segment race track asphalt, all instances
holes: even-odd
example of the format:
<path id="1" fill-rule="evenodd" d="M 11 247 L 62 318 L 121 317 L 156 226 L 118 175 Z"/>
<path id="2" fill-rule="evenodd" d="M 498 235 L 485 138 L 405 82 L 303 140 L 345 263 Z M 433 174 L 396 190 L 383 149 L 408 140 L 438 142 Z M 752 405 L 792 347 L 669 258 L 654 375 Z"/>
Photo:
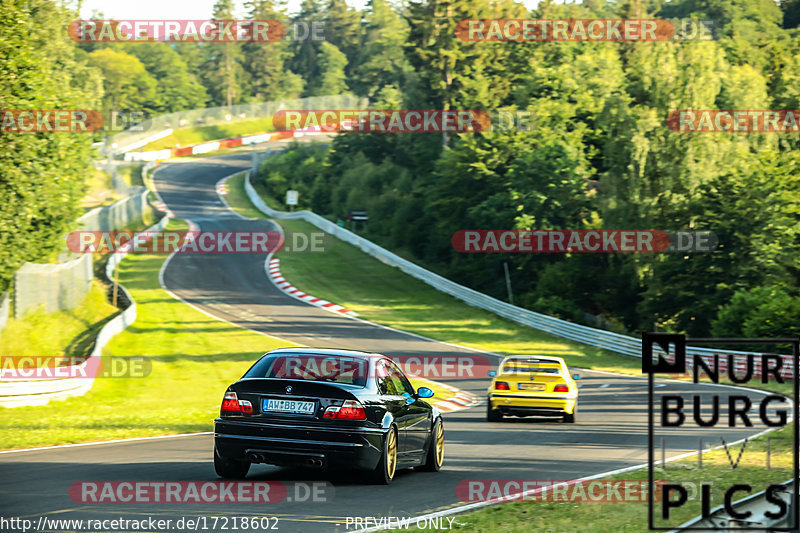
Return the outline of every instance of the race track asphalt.
<path id="1" fill-rule="evenodd" d="M 446 447 L 444 468 L 438 473 L 400 472 L 391 486 L 366 486 L 348 476 L 325 477 L 313 472 L 265 466 L 253 467 L 247 479 L 282 481 L 289 487 L 289 499 L 269 504 L 78 504 L 67 495 L 71 483 L 82 480 L 216 480 L 211 457 L 213 438 L 209 434 L 4 454 L 0 455 L 0 498 L 3 516 L 102 519 L 155 517 L 176 520 L 182 517 L 278 516 L 279 531 L 345 531 L 347 517 L 413 516 L 458 505 L 457 484 L 472 479 L 570 480 L 647 462 L 647 381 L 640 378 L 581 370 L 580 409 L 577 424 L 566 424 L 552 420 L 514 419 L 489 424 L 485 418 L 485 397 L 488 378 L 447 382 L 482 398 L 481 404 L 463 411 L 445 414 Z M 305 304 L 282 293 L 266 278 L 263 255 L 237 254 L 175 254 L 163 272 L 164 285 L 175 295 L 207 313 L 244 327 L 307 346 L 349 348 L 395 355 L 475 355 L 472 351 L 351 319 Z M 192 220 L 204 230 L 274 229 L 273 221 L 244 219 L 227 209 L 215 193 L 215 184 L 222 178 L 249 166 L 249 154 L 235 155 L 164 164 L 155 173 L 154 184 L 176 217 Z M 723 437 L 729 442 L 765 429 L 757 420 L 755 427 L 699 431 L 683 428 L 665 432 L 667 456 L 695 450 L 700 436 L 710 443 Z M 724 398 L 729 389 L 658 380 L 659 392 L 719 394 Z M 299 501 L 293 483 L 312 481 L 324 482 L 328 501 Z"/>

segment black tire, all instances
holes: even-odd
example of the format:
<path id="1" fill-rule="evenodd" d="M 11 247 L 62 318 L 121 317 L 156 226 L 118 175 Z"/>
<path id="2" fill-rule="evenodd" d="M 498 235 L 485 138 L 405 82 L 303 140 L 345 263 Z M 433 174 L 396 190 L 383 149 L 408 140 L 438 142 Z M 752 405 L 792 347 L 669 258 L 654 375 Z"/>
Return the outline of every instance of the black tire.
<path id="1" fill-rule="evenodd" d="M 503 417 L 502 413 L 498 410 L 491 409 L 491 402 L 487 397 L 487 421 L 492 422 L 498 422 L 502 421 Z"/>
<path id="2" fill-rule="evenodd" d="M 572 414 L 564 413 L 563 416 L 563 422 L 566 423 L 575 423 L 577 412 L 577 404 L 574 409 Z"/>
<path id="3" fill-rule="evenodd" d="M 424 464 L 419 467 L 420 470 L 434 472 L 438 472 L 441 468 L 444 457 L 444 433 L 442 420 L 439 417 L 434 424 L 431 433 L 431 440 Z"/>
<path id="4" fill-rule="evenodd" d="M 215 447 L 214 454 L 214 465 L 217 475 L 223 478 L 237 479 L 241 479 L 245 478 L 250 468 L 250 463 L 248 462 L 238 461 L 221 457 Z"/>
<path id="5" fill-rule="evenodd" d="M 369 475 L 369 479 L 373 484 L 386 485 L 390 484 L 395 476 L 397 464 L 397 458 L 398 436 L 396 428 L 392 427 L 387 433 L 383 443 L 383 448 L 381 457 L 376 467 Z M 393 451 L 391 448 L 393 441 Z"/>

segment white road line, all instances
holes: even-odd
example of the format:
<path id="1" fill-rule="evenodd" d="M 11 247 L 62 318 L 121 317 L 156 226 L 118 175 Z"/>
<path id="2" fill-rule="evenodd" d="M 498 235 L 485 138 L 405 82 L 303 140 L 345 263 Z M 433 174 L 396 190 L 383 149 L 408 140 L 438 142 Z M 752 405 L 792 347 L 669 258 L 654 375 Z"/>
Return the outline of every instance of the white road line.
<path id="1" fill-rule="evenodd" d="M 538 488 L 487 501 L 475 502 L 457 506 L 445 510 L 409 517 L 412 522 L 422 521 L 475 510 L 489 506 L 516 501 L 526 497 L 535 495 L 544 489 Z M 574 483 L 588 481 L 647 468 L 648 463 L 641 464 L 610 471 L 569 481 Z M 728 448 L 742 443 L 746 440 L 751 440 L 782 428 L 774 427 L 763 431 L 757 434 L 727 444 Z M 361 533 L 367 533 L 389 529 L 388 525 L 377 526 L 355 530 Z M 690 452 L 667 459 L 666 462 L 672 462 L 697 455 L 698 452 Z M 714 447 L 705 449 L 703 453 L 713 450 L 724 448 L 723 444 Z"/>
<path id="2" fill-rule="evenodd" d="M 191 433 L 133 438 L 120 439 L 105 441 L 59 445 L 31 448 L 0 451 L 0 454 L 8 454 L 67 448 L 81 447 L 123 443 L 141 441 L 178 438 L 213 434 L 213 432 L 199 432 L 197 433 Z"/>
<path id="3" fill-rule="evenodd" d="M 224 318 L 217 316 L 182 298 L 167 288 L 164 281 L 164 273 L 169 263 L 177 252 L 177 250 L 169 255 L 160 268 L 158 276 L 159 284 L 162 289 L 173 298 L 189 306 L 207 316 L 213 319 L 221 321 L 249 331 L 250 331 L 299 347 L 306 347 L 305 345 L 268 334 L 233 322 Z M 158 170 L 165 167 L 154 170 L 151 180 L 154 192 L 158 195 L 156 184 L 155 175 Z M 186 219 L 187 223 L 192 224 L 196 224 L 196 222 Z M 230 207 L 224 199 L 220 198 L 230 210 Z M 241 172 L 241 171 L 232 174 L 225 179 L 229 178 Z M 256 220 L 252 219 L 239 215 L 242 218 L 249 220 Z M 239 214 L 232 210 L 234 213 Z"/>

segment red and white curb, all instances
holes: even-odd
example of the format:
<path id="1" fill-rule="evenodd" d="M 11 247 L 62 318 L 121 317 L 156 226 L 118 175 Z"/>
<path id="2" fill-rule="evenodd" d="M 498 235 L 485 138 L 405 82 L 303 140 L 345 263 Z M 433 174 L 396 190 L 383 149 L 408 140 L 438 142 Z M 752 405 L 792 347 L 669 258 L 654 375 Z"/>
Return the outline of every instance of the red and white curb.
<path id="1" fill-rule="evenodd" d="M 297 299 L 318 307 L 341 314 L 349 316 L 358 316 L 356 312 L 348 309 L 340 305 L 307 294 L 294 287 L 282 276 L 279 266 L 280 260 L 274 258 L 269 261 L 268 274 L 270 280 L 283 292 Z"/>
<path id="2" fill-rule="evenodd" d="M 438 409 L 443 412 L 453 412 L 463 410 L 477 405 L 479 402 L 478 398 L 472 394 L 439 382 L 436 383 L 440 386 L 457 393 L 453 398 L 432 403 Z"/>
<path id="3" fill-rule="evenodd" d="M 227 196 L 228 194 L 228 188 L 226 183 L 228 179 L 230 179 L 231 176 L 224 178 L 217 183 L 216 186 L 216 191 L 218 195 L 223 196 Z"/>

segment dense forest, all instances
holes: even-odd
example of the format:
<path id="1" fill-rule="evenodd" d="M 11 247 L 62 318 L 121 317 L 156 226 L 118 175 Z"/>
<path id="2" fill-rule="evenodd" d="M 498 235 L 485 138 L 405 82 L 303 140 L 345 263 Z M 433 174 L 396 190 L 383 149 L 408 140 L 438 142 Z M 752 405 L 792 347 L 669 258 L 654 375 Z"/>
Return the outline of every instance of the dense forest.
<path id="1" fill-rule="evenodd" d="M 145 117 L 193 108 L 346 93 L 367 97 L 375 109 L 519 109 L 532 113 L 534 128 L 459 134 L 342 134 L 328 147 L 294 147 L 262 169 L 259 177 L 278 198 L 289 188 L 299 189 L 302 206 L 338 220 L 350 209 L 368 209 L 370 220 L 363 230 L 368 237 L 470 287 L 505 299 L 504 262 L 509 264 L 516 305 L 581 322 L 597 317 L 621 330 L 640 331 L 657 328 L 698 335 L 800 335 L 800 268 L 800 139 L 796 133 L 677 133 L 666 127 L 666 116 L 676 109 L 800 109 L 800 0 L 777 4 L 770 0 L 641 0 L 560 4 L 543 0 L 533 11 L 509 0 L 371 1 L 360 11 L 341 0 L 305 0 L 298 13 L 289 17 L 280 1 L 253 0 L 245 3 L 247 18 L 282 20 L 288 27 L 322 21 L 324 40 L 284 40 L 273 43 L 74 43 L 67 35 L 67 24 L 78 17 L 74 3 L 49 0 L 10 0 L 0 3 L 0 109 L 95 109 L 144 112 Z M 18 265 L 57 249 L 75 217 L 92 156 L 90 135 L 0 134 L 0 291 L 7 287 Z M 457 254 L 450 237 L 461 229 L 711 229 L 720 240 L 713 254 Z M 465 18 L 660 18 L 710 21 L 714 39 L 660 42 L 467 42 L 458 38 L 455 26 Z M 209 17 L 235 19 L 233 0 L 219 0 Z"/>
<path id="2" fill-rule="evenodd" d="M 342 134 L 335 139 L 331 149 L 298 146 L 262 167 L 259 177 L 277 199 L 289 188 L 300 190 L 301 205 L 337 220 L 353 209 L 369 210 L 366 236 L 468 286 L 505 300 L 504 261 L 509 264 L 515 304 L 590 325 L 600 322 L 620 331 L 671 330 L 698 336 L 771 336 L 800 333 L 800 246 L 800 154 L 798 133 L 676 133 L 665 125 L 669 112 L 682 109 L 798 109 L 800 105 L 800 44 L 795 3 L 780 6 L 770 1 L 680 0 L 671 2 L 588 2 L 565 5 L 544 1 L 530 13 L 510 2 L 412 2 L 396 12 L 375 1 L 363 17 L 361 43 L 354 51 L 337 40 L 347 58 L 347 90 L 368 97 L 376 109 L 506 109 L 530 111 L 533 125 L 529 130 L 458 134 L 444 141 L 436 134 Z M 602 254 L 465 254 L 454 251 L 450 237 L 461 229 L 602 229 L 711 230 L 720 240 L 714 253 Z M 464 42 L 455 36 L 457 21 L 469 18 L 659 18 L 707 21 L 714 39 L 650 43 L 576 42 Z"/>

